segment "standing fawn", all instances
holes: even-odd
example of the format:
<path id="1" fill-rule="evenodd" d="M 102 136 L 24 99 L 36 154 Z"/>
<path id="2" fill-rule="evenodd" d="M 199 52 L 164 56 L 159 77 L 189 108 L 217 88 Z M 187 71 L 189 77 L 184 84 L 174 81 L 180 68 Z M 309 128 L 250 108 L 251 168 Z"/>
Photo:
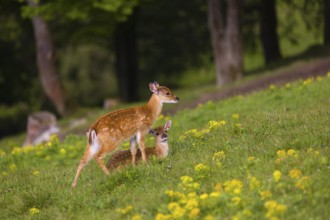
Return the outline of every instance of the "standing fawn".
<path id="1" fill-rule="evenodd" d="M 168 139 L 167 131 L 170 129 L 171 125 L 171 120 L 168 120 L 164 126 L 165 127 L 158 127 L 154 129 L 149 129 L 149 134 L 153 134 L 155 138 L 156 145 L 152 148 L 146 148 L 145 150 L 147 160 L 148 158 L 152 156 L 157 156 L 155 157 L 162 158 L 167 157 L 168 153 L 168 146 L 167 137 Z M 122 150 L 112 155 L 107 164 L 107 169 L 108 167 L 111 171 L 112 170 L 118 169 L 131 163 L 132 159 L 132 155 L 130 150 Z M 142 155 L 140 150 L 139 149 L 136 155 L 136 162 L 141 161 L 141 157 Z"/>
<path id="2" fill-rule="evenodd" d="M 92 125 L 87 133 L 87 137 L 88 141 L 86 149 L 78 167 L 76 173 L 74 180 L 72 184 L 72 188 L 76 187 L 77 181 L 84 166 L 89 162 L 91 158 L 94 158 L 105 174 L 109 176 L 109 172 L 102 159 L 108 153 L 114 150 L 125 140 L 130 139 L 131 144 L 132 164 L 135 164 L 135 159 L 137 151 L 136 146 L 136 142 L 137 142 L 141 151 L 142 160 L 146 162 L 145 147 L 145 138 L 147 131 L 158 117 L 162 109 L 163 103 L 177 103 L 180 99 L 172 93 L 170 89 L 164 86 L 159 86 L 158 82 L 149 83 L 150 90 L 153 93 L 146 105 L 132 108 L 124 109 L 111 112 L 101 117 Z"/>

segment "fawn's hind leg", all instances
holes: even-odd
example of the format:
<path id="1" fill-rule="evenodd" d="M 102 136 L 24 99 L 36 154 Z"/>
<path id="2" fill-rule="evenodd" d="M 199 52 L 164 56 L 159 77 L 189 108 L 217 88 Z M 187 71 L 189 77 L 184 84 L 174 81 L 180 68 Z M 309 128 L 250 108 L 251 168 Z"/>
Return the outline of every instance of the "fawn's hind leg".
<path id="1" fill-rule="evenodd" d="M 101 152 L 100 153 L 94 156 L 94 158 L 102 170 L 106 175 L 109 175 L 109 172 L 104 163 L 103 159 L 105 155 L 105 153 Z"/>
<path id="2" fill-rule="evenodd" d="M 71 188 L 75 188 L 76 185 L 81 172 L 85 165 L 89 162 L 93 155 L 92 154 L 89 149 L 90 148 L 87 148 L 83 156 L 77 169 L 75 177 L 73 182 L 71 186 L 73 187 Z"/>

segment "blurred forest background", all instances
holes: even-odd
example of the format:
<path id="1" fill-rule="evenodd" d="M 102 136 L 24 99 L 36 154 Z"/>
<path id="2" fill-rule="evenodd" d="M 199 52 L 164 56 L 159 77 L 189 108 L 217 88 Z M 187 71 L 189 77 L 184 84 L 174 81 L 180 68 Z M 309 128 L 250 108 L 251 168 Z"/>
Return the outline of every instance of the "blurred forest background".
<path id="1" fill-rule="evenodd" d="M 223 86 L 255 72 L 266 65 L 277 64 L 285 58 L 322 50 L 330 41 L 330 0 L 324 0 L 233 0 L 229 1 L 221 0 L 179 0 L 173 1 L 161 0 L 2 0 L 0 4 L 0 137 L 24 130 L 26 126 L 27 114 L 40 110 L 49 110 L 61 116 L 70 114 L 82 107 L 101 107 L 106 98 L 114 98 L 126 102 L 145 100 L 149 96 L 148 83 L 155 80 L 172 88 L 191 87 L 212 84 Z"/>

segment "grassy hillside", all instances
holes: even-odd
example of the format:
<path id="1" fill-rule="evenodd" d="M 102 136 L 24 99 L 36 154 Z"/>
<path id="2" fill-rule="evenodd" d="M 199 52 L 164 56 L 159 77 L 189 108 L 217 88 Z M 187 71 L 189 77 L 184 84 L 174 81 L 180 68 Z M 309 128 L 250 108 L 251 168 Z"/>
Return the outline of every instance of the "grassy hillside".
<path id="1" fill-rule="evenodd" d="M 0 219 L 163 219 L 325 219 L 329 216 L 330 194 L 329 182 L 330 128 L 330 74 L 326 77 L 301 81 L 280 88 L 272 86 L 267 90 L 244 97 L 239 96 L 219 102 L 209 102 L 194 109 L 181 111 L 172 117 L 173 125 L 169 132 L 170 156 L 163 160 L 152 160 L 148 164 L 128 168 L 106 177 L 94 161 L 90 162 L 83 171 L 76 188 L 72 190 L 70 186 L 86 144 L 85 137 L 70 135 L 61 144 L 55 137 L 47 144 L 33 148 L 16 148 L 0 152 Z M 155 126 L 163 124 L 168 118 L 160 117 Z M 153 140 L 148 138 L 148 146 L 152 146 Z"/>

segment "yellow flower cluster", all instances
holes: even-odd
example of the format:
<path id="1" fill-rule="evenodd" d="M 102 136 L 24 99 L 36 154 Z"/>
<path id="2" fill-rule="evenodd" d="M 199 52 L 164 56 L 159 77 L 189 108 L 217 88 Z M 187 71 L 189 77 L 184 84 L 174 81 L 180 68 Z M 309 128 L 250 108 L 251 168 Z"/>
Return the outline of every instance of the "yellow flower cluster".
<path id="1" fill-rule="evenodd" d="M 256 177 L 252 176 L 248 178 L 249 180 L 249 186 L 250 190 L 259 189 L 261 184 L 261 183 Z"/>
<path id="2" fill-rule="evenodd" d="M 207 128 L 201 129 L 202 130 L 192 129 L 187 131 L 179 137 L 179 141 L 182 142 L 183 142 L 188 138 L 192 138 L 190 137 L 197 138 L 203 138 L 203 137 L 211 132 L 211 130 L 214 130 L 218 128 L 227 124 L 228 123 L 224 120 L 217 121 L 213 120 L 212 120 L 208 122 L 208 124 Z"/>
<path id="3" fill-rule="evenodd" d="M 267 212 L 265 216 L 268 219 L 278 219 L 281 215 L 287 211 L 287 206 L 279 203 L 277 201 L 273 200 L 269 200 L 264 203 L 264 207 L 266 208 Z"/>
<path id="4" fill-rule="evenodd" d="M 31 207 L 29 211 L 30 215 L 35 215 L 39 213 L 41 211 L 37 208 L 33 207 L 32 209 Z"/>
<path id="5" fill-rule="evenodd" d="M 179 185 L 183 191 L 190 192 L 190 191 L 194 191 L 200 189 L 200 184 L 196 182 L 194 182 L 193 178 L 189 176 L 183 176 L 179 179 L 181 179 L 181 183 Z"/>
<path id="6" fill-rule="evenodd" d="M 310 84 L 314 81 L 313 78 L 309 78 L 303 81 L 303 85 L 305 86 Z"/>
<path id="7" fill-rule="evenodd" d="M 288 149 L 290 150 L 285 151 L 287 150 L 278 150 L 277 153 L 277 158 L 275 162 L 278 163 L 280 163 L 289 158 L 298 158 L 298 153 L 293 149 Z"/>
<path id="8" fill-rule="evenodd" d="M 304 176 L 302 177 L 296 182 L 295 187 L 296 187 L 304 191 L 306 191 L 310 188 L 312 181 L 310 176 Z"/>
<path id="9" fill-rule="evenodd" d="M 235 113 L 236 114 L 232 114 L 231 117 L 234 119 L 239 119 L 240 115 L 239 117 L 239 114 Z"/>
<path id="10" fill-rule="evenodd" d="M 235 179 L 231 179 L 233 180 L 226 181 L 223 185 L 224 185 L 224 191 L 227 193 L 240 194 L 242 190 L 243 186 L 243 182 L 239 180 Z"/>
<path id="11" fill-rule="evenodd" d="M 197 164 L 194 168 L 194 169 L 197 173 L 199 178 L 204 178 L 209 174 L 210 168 L 209 166 L 202 164 L 204 163 L 201 163 Z"/>
<path id="12" fill-rule="evenodd" d="M 133 206 L 132 205 L 128 205 L 124 208 L 118 208 L 117 207 L 116 212 L 122 214 L 122 215 L 126 215 L 130 213 L 131 213 L 132 209 L 133 211 Z"/>
<path id="13" fill-rule="evenodd" d="M 267 191 L 260 191 L 259 194 L 262 200 L 266 200 L 264 199 L 268 198 L 272 197 L 272 193 L 270 191 L 266 190 Z"/>
<path id="14" fill-rule="evenodd" d="M 273 173 L 273 178 L 275 182 L 279 182 L 279 181 L 281 178 L 282 174 L 279 170 L 275 170 Z"/>
<path id="15" fill-rule="evenodd" d="M 299 179 L 302 174 L 300 170 L 296 169 L 294 169 L 288 172 L 290 173 L 288 174 L 291 179 Z"/>
<path id="16" fill-rule="evenodd" d="M 225 159 L 225 155 L 224 151 L 217 151 L 219 152 L 215 152 L 212 157 L 212 161 L 219 167 L 223 166 L 222 165 L 222 163 Z"/>

